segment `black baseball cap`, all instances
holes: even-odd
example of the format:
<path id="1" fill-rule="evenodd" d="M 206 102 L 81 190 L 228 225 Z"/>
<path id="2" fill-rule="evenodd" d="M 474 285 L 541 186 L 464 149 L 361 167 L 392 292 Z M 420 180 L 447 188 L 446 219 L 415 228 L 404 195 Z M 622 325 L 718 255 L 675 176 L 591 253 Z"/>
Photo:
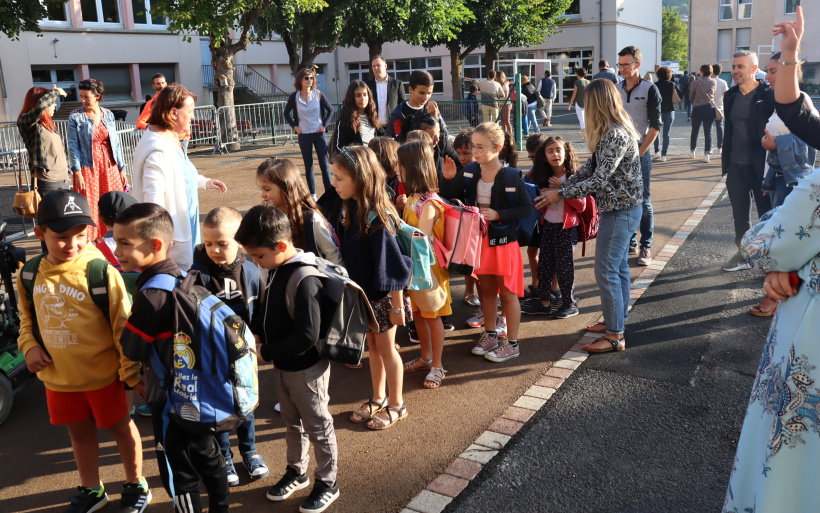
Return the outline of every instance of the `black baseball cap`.
<path id="1" fill-rule="evenodd" d="M 115 218 L 123 211 L 130 206 L 137 203 L 137 200 L 132 196 L 121 191 L 111 191 L 101 196 L 98 204 L 100 216 L 104 218 Z"/>
<path id="2" fill-rule="evenodd" d="M 38 224 L 58 233 L 64 232 L 76 226 L 81 225 L 97 226 L 92 218 L 88 202 L 84 196 L 72 190 L 60 189 L 52 192 L 43 197 L 38 207 Z"/>

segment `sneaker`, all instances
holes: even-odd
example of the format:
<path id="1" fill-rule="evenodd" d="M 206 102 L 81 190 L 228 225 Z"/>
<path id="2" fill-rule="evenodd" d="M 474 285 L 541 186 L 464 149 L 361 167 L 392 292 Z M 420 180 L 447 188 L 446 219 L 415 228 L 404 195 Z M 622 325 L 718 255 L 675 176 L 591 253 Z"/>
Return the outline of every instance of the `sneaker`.
<path id="1" fill-rule="evenodd" d="M 556 291 L 549 290 L 550 302 L 550 306 L 552 311 L 556 310 L 562 305 L 563 301 L 562 296 L 560 290 Z"/>
<path id="2" fill-rule="evenodd" d="M 78 493 L 71 498 L 69 507 L 64 513 L 90 513 L 98 510 L 107 504 L 109 500 L 102 484 L 97 491 L 82 486 L 78 486 Z"/>
<path id="3" fill-rule="evenodd" d="M 119 506 L 118 513 L 142 513 L 152 500 L 152 495 L 147 483 L 143 477 L 139 483 L 124 483 Z"/>
<path id="4" fill-rule="evenodd" d="M 484 317 L 483 310 L 479 307 L 477 310 L 475 315 L 467 320 L 467 326 L 471 327 L 476 328 L 480 327 L 484 325 Z"/>
<path id="5" fill-rule="evenodd" d="M 445 333 L 454 331 L 455 327 L 451 324 L 443 321 L 443 325 L 444 331 Z"/>
<path id="6" fill-rule="evenodd" d="M 475 355 L 485 355 L 489 351 L 496 349 L 499 345 L 498 337 L 496 333 L 496 335 L 492 335 L 488 332 L 484 331 L 481 336 L 476 346 L 472 348 L 471 353 Z"/>
<path id="7" fill-rule="evenodd" d="M 579 308 L 574 304 L 569 305 L 563 305 L 552 314 L 554 318 L 559 319 L 563 319 L 574 316 L 579 314 Z"/>
<path id="8" fill-rule="evenodd" d="M 694 150 L 689 152 L 689 157 L 693 159 L 697 158 L 696 157 L 696 153 Z"/>
<path id="9" fill-rule="evenodd" d="M 729 272 L 751 269 L 753 267 L 737 252 L 727 263 L 722 266 L 722 270 Z"/>
<path id="10" fill-rule="evenodd" d="M 420 343 L 416 328 L 415 323 L 411 321 L 411 322 L 407 323 L 408 336 L 411 343 L 416 344 Z"/>
<path id="11" fill-rule="evenodd" d="M 281 404 L 278 402 L 277 402 L 274 407 L 274 410 L 277 412 L 281 412 Z"/>
<path id="12" fill-rule="evenodd" d="M 704 154 L 703 158 L 703 162 L 705 163 L 709 163 L 710 161 L 710 154 Z"/>
<path id="13" fill-rule="evenodd" d="M 499 363 L 518 357 L 520 354 L 518 345 L 512 346 L 509 342 L 505 341 L 500 344 L 498 348 L 493 351 L 488 352 L 484 355 L 485 359 Z"/>
<path id="14" fill-rule="evenodd" d="M 637 264 L 641 266 L 646 266 L 650 265 L 652 261 L 651 252 L 649 248 L 641 248 L 639 257 L 637 260 Z"/>
<path id="15" fill-rule="evenodd" d="M 266 497 L 272 501 L 281 501 L 286 499 L 296 491 L 309 486 L 310 479 L 306 474 L 298 475 L 295 470 L 288 466 L 285 475 L 272 487 L 267 492 Z"/>
<path id="16" fill-rule="evenodd" d="M 660 160 L 661 162 L 665 162 L 667 161 L 667 157 L 666 156 L 662 156 Z"/>
<path id="17" fill-rule="evenodd" d="M 639 254 L 639 252 L 637 244 L 630 244 L 629 249 L 629 256 L 635 256 Z"/>
<path id="18" fill-rule="evenodd" d="M 719 155 L 721 154 L 721 147 L 719 147 L 714 150 L 713 151 L 714 154 Z"/>
<path id="19" fill-rule="evenodd" d="M 504 338 L 507 334 L 507 326 L 505 317 L 498 315 L 496 322 L 496 330 L 498 338 Z"/>
<path id="20" fill-rule="evenodd" d="M 152 413 L 150 407 L 146 405 L 144 405 L 137 408 L 136 409 L 137 414 L 144 417 L 151 417 Z"/>
<path id="21" fill-rule="evenodd" d="M 226 458 L 227 479 L 229 487 L 239 486 L 239 478 L 234 465 L 232 458 Z"/>
<path id="22" fill-rule="evenodd" d="M 243 455 L 243 465 L 247 470 L 252 481 L 254 481 L 269 476 L 270 472 L 263 458 L 255 451 L 249 451 Z"/>
<path id="23" fill-rule="evenodd" d="M 550 313 L 552 309 L 550 303 L 544 305 L 541 300 L 534 298 L 533 299 L 524 303 L 521 307 L 521 311 L 526 314 L 533 315 L 546 315 Z"/>
<path id="24" fill-rule="evenodd" d="M 661 152 L 655 152 L 655 153 L 652 158 L 654 160 L 658 160 L 662 157 L 660 153 Z"/>
<path id="25" fill-rule="evenodd" d="M 326 510 L 340 495 L 338 484 L 337 482 L 330 486 L 320 481 L 317 481 L 307 499 L 299 508 L 300 513 L 320 513 Z"/>

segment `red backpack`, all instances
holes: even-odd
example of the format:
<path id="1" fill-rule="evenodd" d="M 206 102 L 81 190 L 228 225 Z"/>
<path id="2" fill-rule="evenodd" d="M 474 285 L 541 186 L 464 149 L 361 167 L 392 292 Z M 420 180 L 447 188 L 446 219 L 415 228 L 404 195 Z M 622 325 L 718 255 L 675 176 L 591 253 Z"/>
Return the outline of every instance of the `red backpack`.
<path id="1" fill-rule="evenodd" d="M 487 225 L 477 207 L 470 207 L 459 204 L 453 205 L 440 198 L 437 193 L 430 193 L 420 198 L 415 205 L 415 214 L 420 218 L 422 208 L 427 201 L 434 199 L 444 205 L 444 240 L 433 239 L 434 248 L 437 260 L 440 266 L 451 272 L 455 272 L 467 276 L 471 275 L 480 265 L 482 238 L 487 234 Z"/>
<path id="2" fill-rule="evenodd" d="M 596 238 L 599 229 L 600 219 L 594 195 L 590 195 L 586 197 L 586 204 L 584 209 L 580 214 L 579 235 L 582 241 L 582 256 L 585 256 L 586 245 L 586 241 Z"/>

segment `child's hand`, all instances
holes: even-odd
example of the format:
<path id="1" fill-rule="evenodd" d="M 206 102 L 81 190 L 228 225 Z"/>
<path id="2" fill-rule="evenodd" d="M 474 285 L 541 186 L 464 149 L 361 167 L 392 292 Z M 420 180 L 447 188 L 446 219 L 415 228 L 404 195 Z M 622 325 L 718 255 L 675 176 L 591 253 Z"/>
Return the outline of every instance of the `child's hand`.
<path id="1" fill-rule="evenodd" d="M 391 309 L 389 316 L 390 321 L 393 325 L 397 326 L 405 324 L 404 311 L 398 312 Z"/>
<path id="2" fill-rule="evenodd" d="M 26 363 L 29 371 L 33 373 L 36 373 L 45 369 L 52 361 L 46 351 L 41 346 L 35 346 L 28 351 L 25 356 Z"/>
<path id="3" fill-rule="evenodd" d="M 553 176 L 549 178 L 549 183 L 550 189 L 558 189 L 562 184 L 561 180 L 558 178 Z"/>
<path id="4" fill-rule="evenodd" d="M 141 382 L 131 388 L 133 388 L 141 399 L 145 399 L 146 395 L 145 387 L 143 383 Z"/>
<path id="5" fill-rule="evenodd" d="M 220 194 L 225 194 L 227 191 L 227 187 L 222 181 L 216 180 L 211 179 L 206 182 L 206 189 L 214 189 L 219 190 Z"/>
<path id="6" fill-rule="evenodd" d="M 403 194 L 396 197 L 396 207 L 400 214 L 404 209 L 406 205 L 407 199 L 407 198 L 406 194 Z"/>
<path id="7" fill-rule="evenodd" d="M 499 219 L 499 215 L 498 212 L 490 208 L 480 208 L 479 211 L 484 217 L 485 221 L 494 221 Z"/>
<path id="8" fill-rule="evenodd" d="M 432 115 L 434 119 L 438 120 L 438 114 L 439 110 L 435 101 L 430 100 L 427 104 L 427 111 Z"/>
<path id="9" fill-rule="evenodd" d="M 442 172 L 444 179 L 451 180 L 455 178 L 457 171 L 456 165 L 454 161 L 451 157 L 445 155 L 442 160 Z"/>

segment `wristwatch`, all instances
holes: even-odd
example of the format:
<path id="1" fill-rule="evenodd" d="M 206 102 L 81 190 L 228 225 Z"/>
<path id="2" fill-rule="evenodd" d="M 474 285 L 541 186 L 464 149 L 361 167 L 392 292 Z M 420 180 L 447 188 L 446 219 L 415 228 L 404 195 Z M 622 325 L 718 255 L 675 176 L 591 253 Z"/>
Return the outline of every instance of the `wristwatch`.
<path id="1" fill-rule="evenodd" d="M 401 314 L 404 313 L 404 309 L 402 308 L 393 308 L 393 312 L 397 314 Z"/>
<path id="2" fill-rule="evenodd" d="M 778 64 L 788 66 L 792 65 L 796 65 L 800 63 L 796 62 L 789 62 L 782 60 L 778 60 Z"/>

